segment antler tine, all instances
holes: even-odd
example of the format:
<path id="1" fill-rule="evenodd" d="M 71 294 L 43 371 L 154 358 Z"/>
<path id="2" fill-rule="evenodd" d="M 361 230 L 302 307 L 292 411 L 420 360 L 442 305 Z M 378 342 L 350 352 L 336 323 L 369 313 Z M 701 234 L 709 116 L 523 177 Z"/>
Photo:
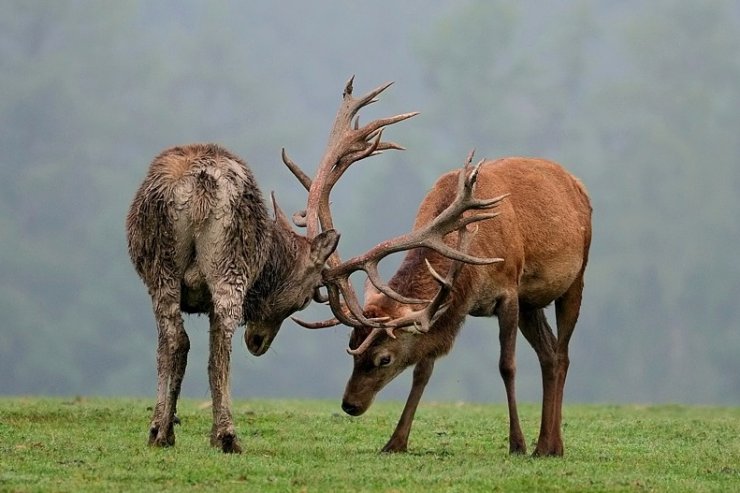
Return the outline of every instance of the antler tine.
<path id="1" fill-rule="evenodd" d="M 332 327 L 342 324 L 337 318 L 335 318 L 317 322 L 307 322 L 296 317 L 290 317 L 294 322 L 303 327 L 309 329 L 320 329 Z"/>
<path id="2" fill-rule="evenodd" d="M 464 163 L 464 167 L 467 169 L 472 164 L 472 160 L 474 156 L 476 149 L 474 148 L 472 148 L 467 157 Z"/>
<path id="3" fill-rule="evenodd" d="M 352 164 L 376 153 L 381 143 L 382 132 L 382 128 L 372 134 L 368 135 L 369 145 L 368 147 L 357 152 L 349 153 L 341 158 L 335 166 L 335 172 L 330 177 L 329 188 L 333 188 L 334 185 L 343 174 Z"/>
<path id="4" fill-rule="evenodd" d="M 300 211 L 295 212 L 292 216 L 292 220 L 295 225 L 299 227 L 306 227 L 307 223 L 306 218 L 306 211 L 305 209 Z"/>
<path id="5" fill-rule="evenodd" d="M 381 330 L 373 330 L 357 348 L 353 349 L 347 348 L 347 353 L 354 356 L 360 355 L 365 352 L 372 343 L 382 332 Z M 395 334 L 391 331 L 392 332 L 387 332 L 390 337 L 395 338 Z"/>
<path id="6" fill-rule="evenodd" d="M 310 177 L 288 156 L 285 148 L 282 148 L 281 153 L 282 160 L 283 162 L 304 187 L 308 191 L 310 191 L 312 181 Z M 294 224 L 299 227 L 306 227 L 306 209 L 296 212 L 291 216 Z"/>
<path id="7" fill-rule="evenodd" d="M 451 288 L 451 285 L 448 280 L 442 277 L 432 266 L 426 258 L 424 260 L 427 268 L 430 273 L 435 280 L 440 284 L 447 288 Z"/>
<path id="8" fill-rule="evenodd" d="M 388 319 L 370 319 L 364 316 L 362 308 L 359 304 L 354 291 L 346 278 L 341 280 L 335 284 L 327 283 L 327 288 L 330 307 L 336 318 L 340 320 L 343 324 L 354 327 L 364 327 L 382 328 L 386 326 L 382 323 Z M 342 296 L 346 302 L 341 302 Z M 350 316 L 344 311 L 349 311 Z"/>
<path id="9" fill-rule="evenodd" d="M 317 302 L 318 303 L 327 303 L 328 301 L 328 294 L 323 294 L 321 290 L 323 286 L 323 284 L 314 289 L 313 300 Z"/>
<path id="10" fill-rule="evenodd" d="M 353 84 L 354 76 L 348 81 L 348 82 L 343 93 L 343 98 L 345 99 L 349 97 L 353 103 L 351 107 L 351 115 L 354 116 L 361 108 L 378 101 L 377 96 L 384 91 L 394 83 L 393 81 L 388 82 L 381 85 L 359 98 L 352 99 Z"/>
<path id="11" fill-rule="evenodd" d="M 282 148 L 281 153 L 282 160 L 283 162 L 304 187 L 308 191 L 310 190 L 312 182 L 311 178 L 293 161 L 288 156 L 285 148 Z"/>

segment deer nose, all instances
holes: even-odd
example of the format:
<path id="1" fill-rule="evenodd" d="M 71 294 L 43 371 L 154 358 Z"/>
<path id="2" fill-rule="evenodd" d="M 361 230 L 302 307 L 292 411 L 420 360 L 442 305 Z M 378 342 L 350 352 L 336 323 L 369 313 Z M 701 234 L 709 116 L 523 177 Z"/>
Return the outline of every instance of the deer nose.
<path id="1" fill-rule="evenodd" d="M 355 405 L 343 400 L 342 403 L 342 408 L 344 412 L 348 414 L 353 416 L 357 416 L 361 414 L 361 410 L 359 406 Z"/>
<path id="2" fill-rule="evenodd" d="M 261 347 L 264 340 L 263 336 L 258 334 L 254 334 L 251 339 L 251 343 L 252 347 L 256 348 L 260 348 Z"/>
<path id="3" fill-rule="evenodd" d="M 265 336 L 257 334 L 253 334 L 247 338 L 247 348 L 253 355 L 258 356 L 262 355 L 267 349 L 264 345 L 265 341 Z"/>

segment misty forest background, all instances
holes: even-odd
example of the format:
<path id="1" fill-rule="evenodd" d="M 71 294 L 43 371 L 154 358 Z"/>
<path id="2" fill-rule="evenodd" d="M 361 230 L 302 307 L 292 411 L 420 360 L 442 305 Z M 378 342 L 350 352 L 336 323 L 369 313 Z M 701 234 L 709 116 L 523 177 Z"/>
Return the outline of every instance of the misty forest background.
<path id="1" fill-rule="evenodd" d="M 364 93 L 385 81 L 397 81 L 363 116 L 364 120 L 418 109 L 422 115 L 390 128 L 384 135 L 409 149 L 363 161 L 344 176 L 333 196 L 336 223 L 342 234 L 340 250 L 345 259 L 409 228 L 421 199 L 439 174 L 460 165 L 472 147 L 484 158 L 512 155 L 542 156 L 559 161 L 586 182 L 594 205 L 594 236 L 581 318 L 573 338 L 567 396 L 569 402 L 662 402 L 740 404 L 740 220 L 740 4 L 735 1 L 481 1 L 435 0 L 197 2 L 193 0 L 95 2 L 4 0 L 0 7 L 0 394 L 154 395 L 156 334 L 149 298 L 128 260 L 124 228 L 126 210 L 153 157 L 166 147 L 196 141 L 218 141 L 248 161 L 266 195 L 273 189 L 288 213 L 302 208 L 307 194 L 280 161 L 281 146 L 309 173 L 314 172 L 348 77 L 356 74 L 355 93 Z M 232 383 L 235 397 L 313 397 L 339 399 L 351 368 L 346 327 L 310 333 L 287 321 L 270 352 L 258 359 L 246 353 L 241 330 L 235 340 Z M 493 319 L 469 319 L 450 355 L 439 363 L 426 399 L 502 401 L 505 393 L 498 374 L 498 327 Z M 192 346 L 183 393 L 190 397 L 208 399 L 206 318 L 186 318 Z M 538 401 L 540 394 L 539 366 L 523 338 L 518 339 L 518 391 L 521 400 Z M 409 371 L 381 394 L 386 398 L 403 398 L 410 382 Z M 324 318 L 329 311 L 318 305 L 301 314 L 306 319 Z M 393 257 L 384 267 L 388 277 L 401 259 Z"/>

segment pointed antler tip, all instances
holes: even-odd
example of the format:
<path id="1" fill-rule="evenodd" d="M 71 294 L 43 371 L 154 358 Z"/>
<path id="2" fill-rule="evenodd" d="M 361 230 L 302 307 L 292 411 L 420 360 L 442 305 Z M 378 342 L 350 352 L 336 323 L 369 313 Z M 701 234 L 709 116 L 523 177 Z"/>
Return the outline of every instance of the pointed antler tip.
<path id="1" fill-rule="evenodd" d="M 343 93 L 343 98 L 345 98 L 352 95 L 353 89 L 353 84 L 355 76 L 354 74 L 353 74 L 346 83 L 345 86 Z"/>

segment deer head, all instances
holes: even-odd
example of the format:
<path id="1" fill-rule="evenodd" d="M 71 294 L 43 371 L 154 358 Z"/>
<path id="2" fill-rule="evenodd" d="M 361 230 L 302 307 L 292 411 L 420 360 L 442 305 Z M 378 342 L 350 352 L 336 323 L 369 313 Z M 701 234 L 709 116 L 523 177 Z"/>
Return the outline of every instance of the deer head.
<path id="1" fill-rule="evenodd" d="M 272 199 L 275 216 L 273 228 L 273 248 L 260 276 L 249 291 L 244 303 L 246 328 L 244 337 L 248 350 L 257 357 L 264 354 L 269 348 L 280 329 L 283 321 L 293 313 L 302 310 L 308 306 L 314 294 L 322 283 L 322 271 L 328 258 L 336 248 L 339 240 L 339 234 L 331 228 L 311 238 L 296 233 L 272 193 Z"/>
<path id="2" fill-rule="evenodd" d="M 458 306 L 453 305 L 452 299 L 459 287 L 457 281 L 463 264 L 461 260 L 445 261 L 443 256 L 426 251 L 419 251 L 419 255 L 424 255 L 429 279 L 422 279 L 412 283 L 421 292 L 434 293 L 434 284 L 438 285 L 435 298 L 419 311 L 383 293 L 370 283 L 366 283 L 364 306 L 364 315 L 369 318 L 394 320 L 396 324 L 403 325 L 406 320 L 420 320 L 424 323 L 416 326 L 415 331 L 405 330 L 390 335 L 387 331 L 355 326 L 350 339 L 350 348 L 348 352 L 353 355 L 353 372 L 346 386 L 342 402 L 342 409 L 352 416 L 359 416 L 369 408 L 378 392 L 408 367 L 416 364 L 430 354 L 445 354 L 448 349 L 446 340 L 440 341 L 434 334 L 422 335 L 436 323 L 448 324 L 450 319 L 462 319 Z M 477 227 L 468 226 L 447 236 L 456 238 L 458 251 L 467 253 L 471 240 L 477 231 Z M 441 268 L 447 268 L 446 274 L 443 278 L 432 265 L 426 256 L 431 257 Z"/>
<path id="3" fill-rule="evenodd" d="M 321 273 L 328 258 L 336 248 L 339 241 L 339 234 L 333 228 L 322 232 L 311 238 L 296 233 L 287 217 L 278 205 L 273 192 L 272 204 L 275 215 L 272 231 L 273 237 L 273 247 L 261 274 L 247 294 L 244 313 L 246 324 L 244 340 L 250 353 L 259 356 L 268 351 L 284 320 L 294 313 L 308 307 L 313 296 L 323 281 Z"/>

